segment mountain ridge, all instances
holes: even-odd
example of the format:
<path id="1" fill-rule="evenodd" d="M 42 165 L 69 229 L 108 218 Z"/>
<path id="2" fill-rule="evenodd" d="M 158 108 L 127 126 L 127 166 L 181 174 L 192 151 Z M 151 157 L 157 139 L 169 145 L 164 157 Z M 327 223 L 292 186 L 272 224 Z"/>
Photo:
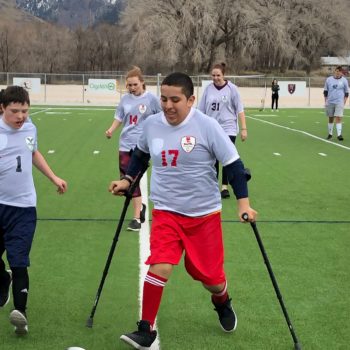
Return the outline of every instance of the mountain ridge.
<path id="1" fill-rule="evenodd" d="M 115 24 L 119 19 L 119 15 L 123 8 L 124 0 L 41 0 L 15 0 L 17 8 L 18 8 L 36 17 L 46 21 L 71 28 L 94 26 L 102 22 L 105 23 Z"/>

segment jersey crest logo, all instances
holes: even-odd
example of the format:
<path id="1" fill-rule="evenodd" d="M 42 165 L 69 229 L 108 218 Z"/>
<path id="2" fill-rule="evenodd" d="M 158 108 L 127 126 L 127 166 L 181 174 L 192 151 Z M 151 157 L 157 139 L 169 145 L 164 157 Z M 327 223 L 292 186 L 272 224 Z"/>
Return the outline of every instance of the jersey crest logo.
<path id="1" fill-rule="evenodd" d="M 181 142 L 182 149 L 187 153 L 191 152 L 194 148 L 196 144 L 196 138 L 192 136 L 184 136 L 186 137 L 182 137 Z"/>
<path id="2" fill-rule="evenodd" d="M 228 101 L 228 97 L 225 95 L 223 96 L 222 96 L 221 100 L 222 98 L 222 102 L 226 103 Z"/>
<path id="3" fill-rule="evenodd" d="M 31 137 L 29 136 L 25 138 L 26 143 L 29 149 L 29 150 L 33 152 L 34 150 L 35 143 L 34 138 L 35 137 Z"/>
<path id="4" fill-rule="evenodd" d="M 141 114 L 144 114 L 146 112 L 147 108 L 147 106 L 143 104 L 142 104 L 140 105 L 139 106 L 139 110 Z"/>
<path id="5" fill-rule="evenodd" d="M 294 93 L 296 88 L 296 84 L 288 84 L 288 91 L 291 95 L 292 94 Z"/>

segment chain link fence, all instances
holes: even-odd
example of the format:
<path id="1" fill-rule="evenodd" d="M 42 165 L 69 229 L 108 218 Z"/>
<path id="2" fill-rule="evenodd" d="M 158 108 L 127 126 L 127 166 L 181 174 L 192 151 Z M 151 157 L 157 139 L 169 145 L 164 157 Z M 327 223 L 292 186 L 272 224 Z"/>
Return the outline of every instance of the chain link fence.
<path id="1" fill-rule="evenodd" d="M 32 104 L 55 105 L 105 105 L 114 106 L 118 104 L 122 96 L 126 92 L 125 75 L 120 72 L 94 72 L 69 74 L 29 73 L 14 73 L 0 73 L 0 89 L 10 85 L 21 85 L 27 88 L 30 94 Z M 269 107 L 271 100 L 271 84 L 273 79 L 277 79 L 281 86 L 288 85 L 289 94 L 280 94 L 279 107 L 324 107 L 323 88 L 326 77 L 269 77 L 261 75 L 253 76 L 225 76 L 238 86 L 245 107 Z M 165 75 L 160 74 L 145 76 L 146 89 L 159 96 L 160 92 L 160 85 Z M 212 80 L 209 75 L 191 76 L 195 88 L 194 93 L 198 102 L 201 98 L 205 85 Z M 292 91 L 293 85 L 298 87 L 298 91 Z M 303 89 L 300 94 L 299 85 Z"/>

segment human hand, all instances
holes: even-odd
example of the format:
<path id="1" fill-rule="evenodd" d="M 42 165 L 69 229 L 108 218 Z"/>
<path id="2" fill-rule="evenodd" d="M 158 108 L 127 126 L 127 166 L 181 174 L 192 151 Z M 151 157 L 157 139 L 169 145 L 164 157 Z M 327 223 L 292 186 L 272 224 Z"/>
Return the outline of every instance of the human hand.
<path id="1" fill-rule="evenodd" d="M 247 130 L 246 128 L 242 128 L 240 133 L 241 137 L 241 140 L 244 141 L 247 139 Z"/>
<path id="2" fill-rule="evenodd" d="M 108 190 L 114 195 L 123 196 L 130 186 L 130 182 L 124 179 L 122 180 L 112 181 L 110 184 L 109 188 Z"/>
<path id="3" fill-rule="evenodd" d="M 105 133 L 106 136 L 109 140 L 112 136 L 112 130 L 111 132 L 109 128 Z"/>
<path id="4" fill-rule="evenodd" d="M 67 190 L 67 182 L 64 180 L 56 176 L 56 177 L 53 178 L 53 183 L 57 186 L 57 190 L 58 194 L 62 194 L 66 192 Z"/>

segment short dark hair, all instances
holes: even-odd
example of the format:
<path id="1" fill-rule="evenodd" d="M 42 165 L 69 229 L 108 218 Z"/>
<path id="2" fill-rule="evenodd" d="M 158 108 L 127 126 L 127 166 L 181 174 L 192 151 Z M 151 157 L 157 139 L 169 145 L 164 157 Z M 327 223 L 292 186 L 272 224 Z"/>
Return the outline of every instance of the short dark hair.
<path id="1" fill-rule="evenodd" d="M 183 93 L 187 98 L 191 97 L 194 93 L 194 88 L 192 80 L 187 74 L 179 72 L 174 72 L 165 77 L 161 84 L 162 85 L 181 87 Z"/>
<path id="2" fill-rule="evenodd" d="M 23 104 L 28 103 L 26 104 L 30 105 L 30 100 L 28 92 L 23 87 L 19 86 L 8 86 L 3 92 L 1 96 L 1 102 L 4 108 L 6 108 L 9 104 L 14 103 L 19 103 Z"/>
<path id="3" fill-rule="evenodd" d="M 0 104 L 4 103 L 3 102 L 3 97 L 5 89 L 1 89 L 0 92 Z"/>
<path id="4" fill-rule="evenodd" d="M 343 67 L 342 66 L 338 66 L 334 69 L 337 70 L 338 70 L 342 72 L 343 71 Z"/>

